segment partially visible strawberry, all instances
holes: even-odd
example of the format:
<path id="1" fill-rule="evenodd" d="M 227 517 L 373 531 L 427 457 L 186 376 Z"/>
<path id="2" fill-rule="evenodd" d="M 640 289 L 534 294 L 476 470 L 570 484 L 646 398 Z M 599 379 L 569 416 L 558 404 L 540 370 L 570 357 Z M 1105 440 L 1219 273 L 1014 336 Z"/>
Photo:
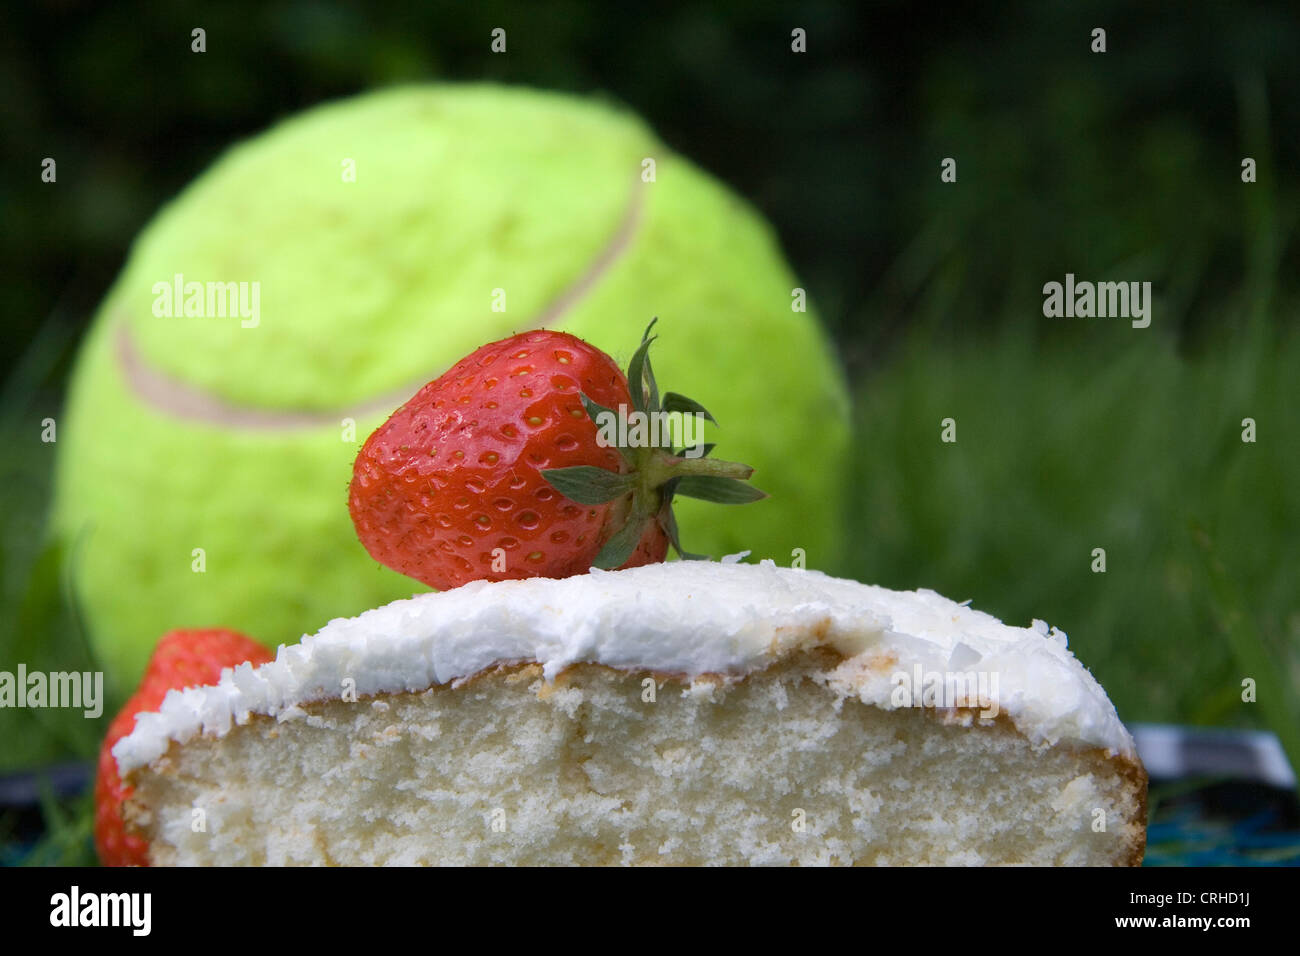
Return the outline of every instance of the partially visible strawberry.
<path id="1" fill-rule="evenodd" d="M 630 567 L 664 560 L 670 544 L 682 555 L 671 507 L 674 494 L 739 504 L 765 496 L 742 481 L 753 473 L 748 466 L 708 459 L 709 445 L 676 451 L 641 440 L 639 447 L 607 441 L 614 428 L 597 428 L 636 414 L 683 413 L 712 418 L 698 403 L 670 392 L 660 398 L 647 355 L 652 340 L 648 329 L 624 376 L 610 356 L 569 334 L 551 331 L 527 332 L 480 348 L 424 387 L 370 436 L 356 458 L 349 496 L 349 510 L 361 542 L 376 561 L 443 591 L 471 581 L 571 576 L 595 567 Z"/>
<path id="2" fill-rule="evenodd" d="M 271 660 L 272 656 L 262 645 L 243 635 L 229 630 L 175 630 L 163 636 L 154 651 L 140 685 L 111 723 L 100 750 L 94 796 L 95 806 L 94 839 L 100 861 L 107 866 L 148 865 L 146 840 L 125 830 L 122 817 L 122 804 L 133 792 L 120 779 L 116 762 L 111 753 L 113 746 L 133 730 L 138 714 L 157 710 L 169 690 L 213 684 L 219 681 L 222 671 L 247 661 L 257 665 Z"/>

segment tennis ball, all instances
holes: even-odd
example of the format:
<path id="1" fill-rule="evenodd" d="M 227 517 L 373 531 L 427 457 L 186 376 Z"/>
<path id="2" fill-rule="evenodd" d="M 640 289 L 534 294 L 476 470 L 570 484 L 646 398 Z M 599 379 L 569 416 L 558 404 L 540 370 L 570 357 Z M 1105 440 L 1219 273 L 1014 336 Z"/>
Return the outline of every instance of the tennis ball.
<path id="1" fill-rule="evenodd" d="M 480 345 L 535 326 L 565 330 L 626 361 L 652 316 L 659 316 L 654 362 L 659 383 L 700 400 L 718 420 L 719 455 L 755 466 L 754 481 L 771 499 L 735 510 L 683 500 L 678 514 L 684 547 L 716 556 L 745 549 L 788 565 L 798 547 L 811 567 L 832 567 L 839 543 L 849 403 L 840 373 L 813 314 L 792 309 L 794 280 L 765 221 L 714 179 L 666 148 L 636 116 L 601 101 L 487 85 L 395 88 L 310 110 L 233 149 L 164 209 L 140 236 L 81 347 L 61 433 L 53 525 L 73 556 L 73 578 L 100 660 L 122 687 L 134 684 L 158 635 L 175 628 L 222 627 L 252 634 L 272 646 L 423 587 L 373 562 L 355 537 L 347 509 L 347 490 L 356 451 L 375 427 L 425 383 Z"/>

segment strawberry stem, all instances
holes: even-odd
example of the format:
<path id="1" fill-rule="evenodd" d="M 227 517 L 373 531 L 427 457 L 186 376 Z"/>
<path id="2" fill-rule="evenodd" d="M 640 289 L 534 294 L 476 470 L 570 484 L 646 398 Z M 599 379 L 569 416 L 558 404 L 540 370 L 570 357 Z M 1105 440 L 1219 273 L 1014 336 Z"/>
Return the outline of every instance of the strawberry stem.
<path id="1" fill-rule="evenodd" d="M 658 521 L 674 549 L 684 558 L 699 558 L 682 550 L 672 507 L 674 494 L 727 505 L 752 503 L 768 496 L 745 482 L 754 474 L 752 466 L 708 457 L 714 446 L 708 442 L 675 453 L 657 445 L 636 444 L 621 437 L 628 434 L 623 405 L 616 413 L 579 394 L 588 415 L 604 435 L 612 420 L 618 424 L 618 449 L 623 458 L 624 470 L 613 472 L 587 465 L 542 471 L 543 477 L 565 496 L 580 503 L 612 503 L 615 529 L 595 558 L 594 565 L 605 569 L 621 567 L 630 557 L 649 522 Z M 660 394 L 648 356 L 655 319 L 650 324 L 628 367 L 628 382 L 633 412 L 648 416 L 671 414 L 693 415 L 716 425 L 716 420 L 700 403 L 675 392 Z"/>
<path id="2" fill-rule="evenodd" d="M 746 480 L 753 475 L 753 467 L 744 464 L 703 457 L 690 459 L 660 453 L 646 456 L 648 460 L 639 467 L 643 483 L 652 488 L 657 488 L 672 478 L 690 476 L 710 476 Z"/>

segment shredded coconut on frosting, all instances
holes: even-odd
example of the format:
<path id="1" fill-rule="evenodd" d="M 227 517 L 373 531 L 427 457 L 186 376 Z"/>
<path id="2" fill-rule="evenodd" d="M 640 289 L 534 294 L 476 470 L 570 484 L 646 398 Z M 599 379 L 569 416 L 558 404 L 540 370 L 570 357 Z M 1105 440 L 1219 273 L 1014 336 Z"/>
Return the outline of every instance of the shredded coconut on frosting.
<path id="1" fill-rule="evenodd" d="M 112 749 L 123 775 L 162 756 L 173 741 L 184 743 L 199 734 L 222 735 L 257 713 L 285 720 L 303 716 L 302 704 L 342 696 L 345 687 L 359 696 L 421 690 L 472 675 L 501 662 L 537 661 L 551 680 L 568 665 L 582 662 L 684 675 L 717 674 L 740 677 L 766 667 L 793 650 L 826 644 L 849 658 L 839 670 L 851 676 L 851 691 L 865 703 L 892 710 L 893 672 L 979 671 L 998 675 L 998 708 L 1034 743 L 1074 742 L 1133 757 L 1134 745 L 1102 688 L 1067 648 L 1065 634 L 1036 619 L 1029 628 L 1015 627 L 928 590 L 900 592 L 763 561 L 760 565 L 681 561 L 566 578 L 471 583 L 447 592 L 424 594 L 332 622 L 299 644 L 280 647 L 275 660 L 256 668 L 246 664 L 224 673 L 218 685 L 170 692 L 157 712 L 139 715 L 134 731 Z M 864 665 L 892 661 L 891 668 Z"/>

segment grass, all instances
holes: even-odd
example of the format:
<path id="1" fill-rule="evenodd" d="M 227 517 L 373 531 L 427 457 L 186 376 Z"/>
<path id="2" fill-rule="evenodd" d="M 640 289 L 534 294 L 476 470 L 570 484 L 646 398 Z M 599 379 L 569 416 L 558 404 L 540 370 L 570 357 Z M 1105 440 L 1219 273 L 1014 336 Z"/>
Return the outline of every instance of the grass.
<path id="1" fill-rule="evenodd" d="M 0 817 L 0 865 L 39 866 L 93 866 L 98 864 L 92 838 L 93 818 L 93 795 L 89 791 L 70 798 L 61 798 L 52 793 L 47 785 L 41 794 L 40 806 L 43 828 L 40 836 L 29 842 L 12 840 L 8 831 L 12 829 L 12 818 Z"/>
<path id="2" fill-rule="evenodd" d="M 861 387 L 858 405 L 859 456 L 854 464 L 853 551 L 847 570 L 855 576 L 897 588 L 928 586 L 1014 623 L 1041 617 L 1070 634 L 1070 646 L 1106 688 L 1125 720 L 1270 727 L 1280 735 L 1293 763 L 1300 766 L 1300 611 L 1295 588 L 1300 559 L 1300 448 L 1296 433 L 1296 382 L 1300 382 L 1300 337 L 1208 350 L 1199 356 L 1183 356 L 1158 335 L 1126 328 L 1101 330 L 1080 319 L 1071 339 L 1036 345 L 1012 329 L 997 343 L 937 347 L 920 335 Z M 941 419 L 955 419 L 957 442 L 940 442 Z M 1256 442 L 1242 442 L 1244 417 L 1256 420 Z M 1256 703 L 1242 701 L 1245 678 L 1256 681 Z M 1105 550 L 1105 573 L 1093 572 L 1097 548 Z"/>
<path id="3" fill-rule="evenodd" d="M 45 528 L 57 442 L 42 442 L 42 420 L 55 418 L 57 435 L 61 397 L 58 374 L 76 340 L 70 327 L 51 320 L 25 353 L 0 395 L 0 480 L 5 490 L 0 516 L 0 670 L 14 671 L 20 661 L 31 671 L 97 670 L 72 595 L 72 563 L 62 547 L 46 539 Z M 92 756 L 120 698 L 106 702 L 104 715 L 98 720 L 85 719 L 80 710 L 0 708 L 0 771 L 30 768 L 58 760 Z"/>

